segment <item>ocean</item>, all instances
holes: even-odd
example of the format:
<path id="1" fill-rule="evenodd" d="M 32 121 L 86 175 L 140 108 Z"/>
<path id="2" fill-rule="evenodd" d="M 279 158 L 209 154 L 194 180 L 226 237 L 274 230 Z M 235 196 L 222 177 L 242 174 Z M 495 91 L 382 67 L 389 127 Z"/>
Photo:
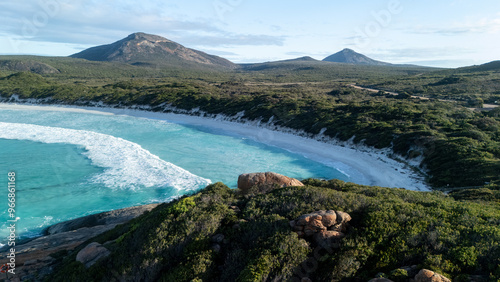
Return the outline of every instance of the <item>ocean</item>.
<path id="1" fill-rule="evenodd" d="M 0 243 L 5 244 L 8 233 L 8 172 L 16 172 L 15 210 L 17 234 L 20 238 L 38 236 L 44 228 L 59 222 L 95 213 L 144 204 L 169 201 L 184 194 L 194 192 L 211 183 L 221 182 L 236 189 L 237 177 L 242 173 L 271 171 L 300 179 L 310 178 L 337 179 L 356 182 L 356 178 L 344 173 L 333 165 L 326 165 L 277 147 L 266 145 L 248 138 L 208 127 L 175 123 L 163 120 L 81 111 L 60 111 L 6 108 L 0 108 L 0 173 L 4 188 L 0 192 L 0 214 Z"/>

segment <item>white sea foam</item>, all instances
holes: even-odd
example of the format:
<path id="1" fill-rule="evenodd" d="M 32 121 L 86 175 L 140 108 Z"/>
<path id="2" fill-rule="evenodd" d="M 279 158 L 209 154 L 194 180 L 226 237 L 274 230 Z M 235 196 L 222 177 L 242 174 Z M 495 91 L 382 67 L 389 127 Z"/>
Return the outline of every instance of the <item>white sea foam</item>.
<path id="1" fill-rule="evenodd" d="M 104 172 L 93 177 L 91 181 L 101 183 L 110 188 L 134 189 L 142 187 L 173 187 L 179 190 L 190 190 L 205 186 L 212 181 L 199 177 L 171 163 L 165 161 L 154 155 L 137 144 L 117 137 L 89 131 L 16 123 L 10 123 L 0 122 L 0 138 L 32 141 L 46 143 L 63 143 L 81 146 L 86 150 L 85 154 L 95 166 L 105 168 Z"/>

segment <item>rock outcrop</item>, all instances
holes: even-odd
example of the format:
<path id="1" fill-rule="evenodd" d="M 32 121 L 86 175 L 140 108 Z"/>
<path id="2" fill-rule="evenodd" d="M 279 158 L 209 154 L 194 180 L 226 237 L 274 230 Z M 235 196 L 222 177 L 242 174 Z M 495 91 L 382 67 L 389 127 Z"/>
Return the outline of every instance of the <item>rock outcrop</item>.
<path id="1" fill-rule="evenodd" d="M 441 275 L 430 270 L 424 269 L 422 269 L 415 277 L 415 282 L 451 282 L 451 280 Z"/>
<path id="2" fill-rule="evenodd" d="M 110 251 L 100 244 L 96 242 L 89 243 L 86 247 L 79 251 L 76 257 L 76 261 L 80 262 L 84 264 L 86 268 L 88 268 L 97 262 L 97 261 L 110 255 Z"/>
<path id="3" fill-rule="evenodd" d="M 411 266 L 405 266 L 395 270 L 391 272 L 391 273 L 388 277 L 395 280 L 391 280 L 386 278 L 384 273 L 377 274 L 377 278 L 373 278 L 367 282 L 384 282 L 401 281 L 424 282 L 451 282 L 451 280 L 439 274 L 427 269 L 422 269 L 418 272 L 418 265 L 413 265 Z M 394 273 L 402 270 L 404 274 L 405 280 L 401 280 L 401 276 L 397 277 Z M 412 276 L 415 279 L 411 279 Z M 473 281 L 472 279 L 467 281 Z"/>
<path id="4" fill-rule="evenodd" d="M 304 184 L 298 180 L 293 178 L 288 177 L 277 173 L 271 172 L 267 172 L 263 173 L 255 173 L 243 174 L 239 176 L 238 181 L 238 187 L 243 194 L 249 194 L 253 192 L 267 192 L 271 190 L 276 187 L 283 188 L 281 187 L 296 186 L 304 186 Z"/>
<path id="5" fill-rule="evenodd" d="M 157 204 L 148 204 L 150 205 L 145 205 L 115 210 L 86 216 L 72 220 L 67 221 L 56 224 L 49 227 L 45 230 L 46 235 L 51 235 L 70 231 L 75 230 L 86 227 L 91 227 L 103 225 L 114 225 L 123 223 L 128 221 L 138 216 L 143 214 L 144 212 L 149 211 L 159 205 Z"/>
<path id="6" fill-rule="evenodd" d="M 326 211 L 322 210 L 323 211 L 316 211 L 312 213 L 303 215 L 294 220 L 290 221 L 291 228 L 297 233 L 299 237 L 311 237 L 316 243 L 330 247 L 338 247 L 340 241 L 344 236 L 347 229 L 347 225 L 351 218 L 350 214 L 340 211 L 336 211 L 330 210 Z"/>
<path id="7" fill-rule="evenodd" d="M 55 260 L 50 254 L 62 251 L 70 251 L 74 249 L 84 242 L 96 236 L 112 229 L 118 225 L 126 222 L 154 208 L 159 204 L 146 205 L 128 208 L 92 215 L 64 222 L 51 226 L 45 232 L 46 235 L 28 241 L 16 243 L 16 275 L 22 281 L 27 280 L 40 281 L 46 275 L 51 273 L 53 269 L 52 265 Z M 0 252 L 4 252 L 6 248 L 5 246 Z"/>

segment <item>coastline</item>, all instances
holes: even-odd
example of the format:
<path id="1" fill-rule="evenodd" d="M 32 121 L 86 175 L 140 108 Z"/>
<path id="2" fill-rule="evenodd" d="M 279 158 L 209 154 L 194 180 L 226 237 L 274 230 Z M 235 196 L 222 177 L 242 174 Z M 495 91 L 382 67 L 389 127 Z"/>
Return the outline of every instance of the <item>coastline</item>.
<path id="1" fill-rule="evenodd" d="M 417 173 L 412 169 L 420 164 L 420 160 L 403 160 L 402 156 L 395 160 L 395 156 L 389 148 L 383 149 L 376 149 L 348 141 L 344 142 L 319 134 L 314 136 L 303 131 L 273 125 L 272 119 L 265 123 L 258 120 L 250 121 L 243 118 L 243 113 L 234 116 L 216 115 L 208 114 L 197 109 L 187 111 L 174 108 L 168 105 L 159 105 L 154 109 L 163 108 L 163 112 L 152 111 L 151 106 L 136 106 L 120 108 L 113 105 L 106 105 L 102 103 L 89 103 L 85 105 L 46 104 L 51 101 L 30 99 L 21 100 L 14 95 L 9 99 L 0 100 L 0 109 L 15 109 L 83 112 L 96 114 L 115 115 L 124 115 L 145 118 L 163 120 L 184 125 L 198 126 L 214 130 L 214 134 L 222 134 L 247 138 L 264 144 L 281 148 L 329 166 L 334 167 L 347 174 L 352 173 L 360 174 L 365 178 L 355 183 L 365 185 L 398 188 L 420 191 L 430 191 L 430 187 L 425 183 L 424 176 Z"/>

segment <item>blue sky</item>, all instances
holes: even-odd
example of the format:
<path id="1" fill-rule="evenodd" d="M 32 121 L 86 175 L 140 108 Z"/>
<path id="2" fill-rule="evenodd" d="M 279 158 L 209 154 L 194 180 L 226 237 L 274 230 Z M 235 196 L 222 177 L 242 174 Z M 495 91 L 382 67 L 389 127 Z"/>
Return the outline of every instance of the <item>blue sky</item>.
<path id="1" fill-rule="evenodd" d="M 163 1 L 149 0 L 136 1 L 128 0 L 24 0 L 20 1 L 4 1 L 0 3 L 0 54 L 29 54 L 59 56 L 66 56 L 93 46 L 111 43 L 135 32 L 143 32 L 160 35 L 189 47 L 224 57 L 236 63 L 262 62 L 308 56 L 318 59 L 322 59 L 344 48 L 350 48 L 378 60 L 396 63 L 413 63 L 432 66 L 453 67 L 478 64 L 500 59 L 500 0 L 467 1 L 463 0 L 420 1 L 412 0 L 308 1 L 290 0 L 286 1 L 258 0 L 205 0 Z"/>

